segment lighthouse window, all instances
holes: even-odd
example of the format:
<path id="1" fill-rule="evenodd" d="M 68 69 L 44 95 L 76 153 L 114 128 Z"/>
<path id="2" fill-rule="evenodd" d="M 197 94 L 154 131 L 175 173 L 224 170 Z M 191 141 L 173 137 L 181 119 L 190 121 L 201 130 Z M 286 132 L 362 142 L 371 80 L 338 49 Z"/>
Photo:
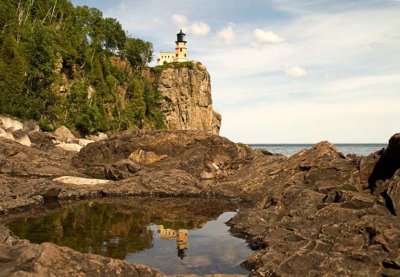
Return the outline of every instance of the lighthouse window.
<path id="1" fill-rule="evenodd" d="M 184 56 L 186 57 L 188 55 L 185 54 Z"/>
<path id="2" fill-rule="evenodd" d="M 180 48 L 180 52 L 182 52 L 182 48 Z"/>

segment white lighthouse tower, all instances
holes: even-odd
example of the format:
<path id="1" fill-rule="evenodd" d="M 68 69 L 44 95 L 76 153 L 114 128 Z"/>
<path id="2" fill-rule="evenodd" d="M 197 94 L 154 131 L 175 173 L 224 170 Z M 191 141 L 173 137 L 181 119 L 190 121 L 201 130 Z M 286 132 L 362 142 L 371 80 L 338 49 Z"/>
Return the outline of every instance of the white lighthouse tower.
<path id="1" fill-rule="evenodd" d="M 157 59 L 157 65 L 162 65 L 166 63 L 177 62 L 186 62 L 188 61 L 187 54 L 188 53 L 187 48 L 187 41 L 185 41 L 185 38 L 186 34 L 184 34 L 181 29 L 180 31 L 177 35 L 176 45 L 175 50 L 175 52 L 160 52 L 160 53 Z"/>

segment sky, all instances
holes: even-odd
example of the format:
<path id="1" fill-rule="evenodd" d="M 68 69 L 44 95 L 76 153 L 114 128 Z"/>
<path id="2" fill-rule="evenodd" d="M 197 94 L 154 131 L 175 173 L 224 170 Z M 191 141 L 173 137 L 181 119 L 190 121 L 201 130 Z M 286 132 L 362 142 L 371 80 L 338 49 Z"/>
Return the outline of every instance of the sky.
<path id="1" fill-rule="evenodd" d="M 174 51 L 176 34 L 181 28 L 187 35 L 189 58 L 204 63 L 211 75 L 213 108 L 222 114 L 222 126 L 220 134 L 236 142 L 251 143 L 314 143 L 325 140 L 337 143 L 385 143 L 395 133 L 400 132 L 400 0 L 192 0 L 71 0 L 74 5 L 85 5 L 100 9 L 105 16 L 118 19 L 129 35 L 153 42 L 155 54 L 160 51 Z"/>

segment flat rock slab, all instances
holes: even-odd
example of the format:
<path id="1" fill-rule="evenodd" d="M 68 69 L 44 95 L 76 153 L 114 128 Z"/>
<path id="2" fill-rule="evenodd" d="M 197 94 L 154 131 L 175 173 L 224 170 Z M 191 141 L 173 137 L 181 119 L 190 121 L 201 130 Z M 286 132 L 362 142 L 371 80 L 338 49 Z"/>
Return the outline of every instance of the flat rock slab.
<path id="1" fill-rule="evenodd" d="M 68 248 L 59 246 L 49 243 L 44 243 L 39 245 L 29 244 L 20 245 L 9 247 L 4 247 L 0 246 L 0 277 L 21 276 L 56 276 L 60 277 L 65 276 L 106 276 L 110 277 L 114 276 L 153 277 L 161 277 L 165 275 L 144 265 L 135 265 L 127 263 L 123 261 L 90 254 L 83 254 Z"/>
<path id="2" fill-rule="evenodd" d="M 95 185 L 106 184 L 111 182 L 113 182 L 109 180 L 99 179 L 84 178 L 71 176 L 64 176 L 57 178 L 53 179 L 53 181 L 55 181 L 60 182 L 65 184 L 80 185 Z"/>

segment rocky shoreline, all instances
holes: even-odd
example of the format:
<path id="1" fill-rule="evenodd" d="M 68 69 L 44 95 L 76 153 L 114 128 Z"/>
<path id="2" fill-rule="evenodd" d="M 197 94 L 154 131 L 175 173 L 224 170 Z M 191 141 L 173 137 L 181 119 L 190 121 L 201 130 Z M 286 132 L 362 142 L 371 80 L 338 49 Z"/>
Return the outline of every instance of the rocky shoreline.
<path id="1" fill-rule="evenodd" d="M 256 250 L 246 261 L 254 276 L 332 276 L 336 275 L 395 276 L 400 274 L 400 222 L 397 215 L 400 208 L 400 134 L 393 135 L 387 148 L 367 157 L 344 156 L 330 143 L 322 142 L 289 158 L 258 150 L 253 150 L 248 146 L 234 143 L 225 138 L 198 131 L 152 131 L 124 132 L 99 141 L 87 144 L 78 152 L 70 152 L 54 145 L 51 134 L 36 131 L 28 134 L 31 143 L 31 147 L 0 137 L 0 219 L 10 214 L 20 213 L 42 205 L 48 201 L 70 199 L 77 200 L 106 197 L 153 196 L 218 197 L 251 203 L 252 208 L 241 210 L 229 223 L 235 233 L 245 236 L 252 248 Z M 47 243 L 36 245 L 15 237 L 4 225 L 0 225 L 0 276 L 162 276 L 160 272 L 141 266 L 131 265 L 121 261 L 94 255 L 82 254 L 70 249 Z"/>

